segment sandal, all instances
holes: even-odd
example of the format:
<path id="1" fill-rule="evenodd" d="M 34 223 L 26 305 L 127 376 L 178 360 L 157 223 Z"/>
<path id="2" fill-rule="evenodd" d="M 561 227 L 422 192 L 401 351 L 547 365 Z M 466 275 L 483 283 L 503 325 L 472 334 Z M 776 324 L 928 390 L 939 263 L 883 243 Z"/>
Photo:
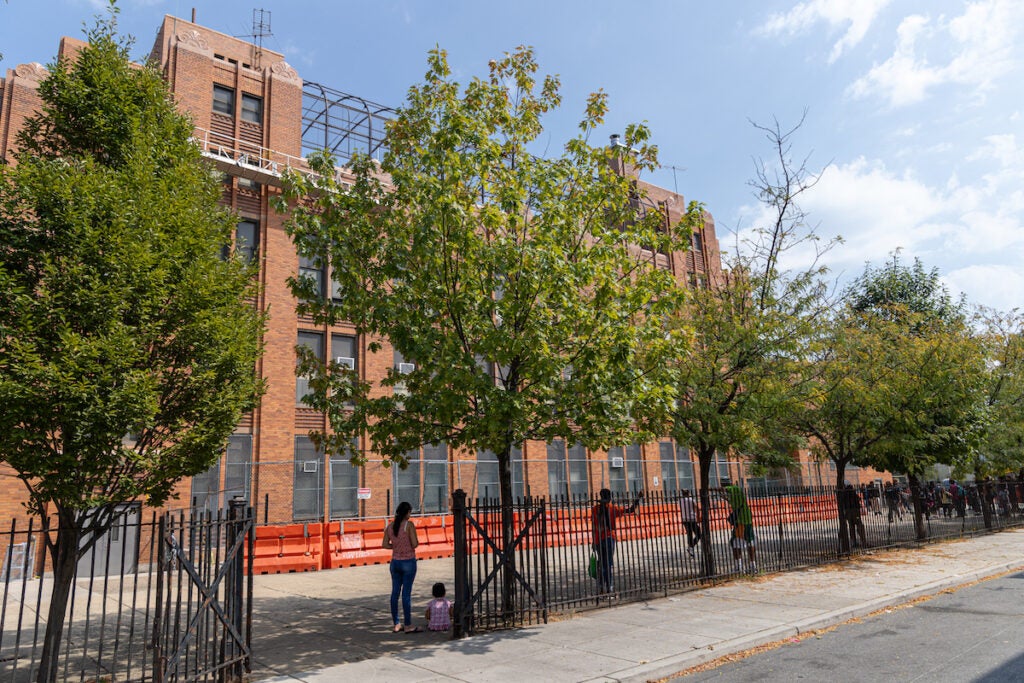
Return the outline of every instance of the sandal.
<path id="1" fill-rule="evenodd" d="M 393 628 L 393 633 L 397 633 L 401 632 L 403 628 L 400 624 L 396 624 Z"/>
<path id="2" fill-rule="evenodd" d="M 414 626 L 416 627 L 406 628 L 404 632 L 407 634 L 414 633 L 422 633 L 422 629 L 418 626 Z"/>

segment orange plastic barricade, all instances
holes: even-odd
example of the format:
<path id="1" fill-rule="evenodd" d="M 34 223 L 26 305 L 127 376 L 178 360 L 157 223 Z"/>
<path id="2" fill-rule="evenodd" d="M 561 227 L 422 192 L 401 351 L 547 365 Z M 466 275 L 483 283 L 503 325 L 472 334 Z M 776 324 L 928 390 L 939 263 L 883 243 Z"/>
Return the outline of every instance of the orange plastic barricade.
<path id="1" fill-rule="evenodd" d="M 308 523 L 277 526 L 255 527 L 256 535 L 254 541 L 253 574 L 271 574 L 318 570 L 321 566 L 322 544 L 322 531 L 320 523 Z"/>
<path id="2" fill-rule="evenodd" d="M 324 526 L 325 530 L 323 564 L 323 569 L 330 569 L 365 564 L 364 559 L 367 555 L 365 551 L 362 529 L 350 529 L 352 523 L 332 522 Z"/>
<path id="3" fill-rule="evenodd" d="M 382 547 L 384 535 L 384 530 L 388 522 L 383 519 L 345 522 L 346 533 L 351 529 L 353 533 L 357 530 L 362 534 L 363 542 L 363 550 L 357 552 L 353 551 L 348 557 L 356 564 L 363 565 L 388 563 L 391 558 L 391 551 Z"/>
<path id="4" fill-rule="evenodd" d="M 420 543 L 417 549 L 417 556 L 426 559 L 451 557 L 454 553 L 454 545 L 447 539 L 446 526 L 450 527 L 450 522 L 446 525 L 444 517 L 429 517 L 417 522 L 419 539 Z M 420 526 L 421 522 L 425 526 Z"/>

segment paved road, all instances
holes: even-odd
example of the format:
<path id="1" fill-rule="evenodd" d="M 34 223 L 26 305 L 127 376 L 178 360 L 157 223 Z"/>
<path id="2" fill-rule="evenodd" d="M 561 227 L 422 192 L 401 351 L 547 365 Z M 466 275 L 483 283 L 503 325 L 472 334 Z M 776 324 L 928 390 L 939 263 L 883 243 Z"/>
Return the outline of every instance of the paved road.
<path id="1" fill-rule="evenodd" d="M 909 606 L 841 626 L 829 632 L 679 679 L 686 682 L 711 681 L 726 683 L 799 680 L 856 682 L 899 681 L 944 681 L 1003 682 L 1024 680 L 1024 572 L 986 581 Z"/>

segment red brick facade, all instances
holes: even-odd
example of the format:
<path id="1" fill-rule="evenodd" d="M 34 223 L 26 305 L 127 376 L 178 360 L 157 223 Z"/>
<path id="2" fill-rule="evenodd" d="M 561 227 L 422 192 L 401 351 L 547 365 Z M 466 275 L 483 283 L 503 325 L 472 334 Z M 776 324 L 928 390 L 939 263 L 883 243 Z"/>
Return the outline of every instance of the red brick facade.
<path id="1" fill-rule="evenodd" d="M 181 109 L 193 116 L 197 137 L 214 166 L 226 173 L 224 200 L 242 219 L 254 221 L 258 227 L 259 276 L 262 289 L 257 304 L 270 315 L 260 372 L 268 384 L 261 406 L 235 431 L 243 445 L 251 442 L 245 488 L 270 522 L 331 517 L 332 466 L 323 459 L 303 460 L 296 455 L 296 438 L 325 427 L 325 418 L 296 402 L 295 347 L 300 332 L 319 333 L 329 355 L 332 335 L 355 335 L 352 328 L 319 326 L 298 317 L 285 279 L 296 274 L 300 263 L 282 224 L 284 219 L 269 207 L 269 199 L 278 190 L 281 165 L 302 162 L 302 80 L 280 54 L 168 15 L 159 30 L 151 57 L 161 68 Z M 0 155 L 11 159 L 14 135 L 24 118 L 38 108 L 37 85 L 45 71 L 32 63 L 8 70 L 0 86 Z M 708 281 L 721 271 L 719 245 L 710 215 L 692 250 L 665 256 L 666 266 L 685 282 Z M 355 473 L 358 486 L 370 490 L 371 498 L 357 502 L 359 516 L 386 516 L 395 474 L 370 455 L 370 464 Z M 542 495 L 548 493 L 547 444 L 525 443 L 522 481 L 527 492 Z M 642 445 L 639 469 L 643 482 L 631 482 L 630 488 L 661 489 L 663 484 L 662 456 L 676 448 L 654 443 Z M 462 487 L 473 495 L 477 490 L 475 453 L 447 453 L 446 488 Z M 370 355 L 366 339 L 356 344 L 355 358 L 360 375 L 374 382 L 385 378 L 394 361 L 390 348 Z M 686 211 L 683 196 L 645 183 L 649 198 L 674 221 Z M 609 483 L 610 463 L 607 453 L 588 454 L 587 473 L 591 492 Z M 0 496 L 0 522 L 20 515 L 20 486 L 9 486 Z M 297 515 L 295 485 L 301 478 L 309 488 L 306 494 L 316 504 Z M 188 506 L 195 490 L 191 481 L 182 482 L 174 507 Z M 214 84 L 224 98 L 231 92 L 230 112 L 214 112 Z M 210 475 L 214 492 L 228 488 L 226 467 Z M 65 38 L 60 47 L 64 54 L 81 46 L 81 42 Z M 259 116 L 243 115 L 243 108 L 260 106 Z M 350 508 L 333 516 L 354 514 Z M 347 464 L 335 466 L 345 472 Z"/>

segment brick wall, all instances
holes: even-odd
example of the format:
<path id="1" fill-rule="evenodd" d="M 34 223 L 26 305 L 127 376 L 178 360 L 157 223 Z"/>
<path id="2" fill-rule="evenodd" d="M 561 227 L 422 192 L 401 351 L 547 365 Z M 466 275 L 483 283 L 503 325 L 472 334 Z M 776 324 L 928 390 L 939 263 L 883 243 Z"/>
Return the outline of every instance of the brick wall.
<path id="1" fill-rule="evenodd" d="M 279 190 L 267 179 L 256 196 L 239 189 L 235 181 L 227 184 L 223 201 L 242 215 L 259 221 L 259 276 L 262 289 L 256 303 L 271 316 L 264 339 L 266 351 L 258 369 L 268 384 L 262 404 L 237 430 L 253 436 L 252 501 L 260 505 L 269 498 L 269 521 L 291 521 L 295 437 L 325 426 L 325 418 L 295 403 L 295 347 L 299 330 L 320 332 L 329 354 L 331 333 L 354 335 L 354 329 L 342 325 L 329 327 L 298 319 L 285 279 L 297 273 L 298 258 L 284 228 L 284 219 L 269 207 L 270 198 Z M 212 106 L 214 82 L 236 90 L 235 119 L 226 119 L 228 137 L 255 141 L 265 150 L 301 157 L 302 80 L 285 62 L 283 55 L 175 17 L 167 16 L 158 30 L 151 57 L 160 66 L 180 108 L 191 114 L 199 136 L 214 128 Z M 13 133 L 39 105 L 35 89 L 42 73 L 38 66 L 22 65 L 8 71 L 0 90 L 0 153 L 9 154 Z M 703 253 L 676 253 L 664 258 L 678 278 L 687 281 L 690 273 L 720 273 L 719 254 L 713 219 L 709 216 L 702 232 Z M 373 496 L 361 506 L 366 516 L 390 515 L 387 495 L 395 473 L 369 454 L 371 462 L 361 473 L 361 485 L 370 488 Z M 546 443 L 529 442 L 524 445 L 524 480 L 533 495 L 547 494 Z M 392 349 L 385 343 L 379 353 L 368 353 L 368 339 L 360 339 L 358 361 L 362 376 L 375 383 L 385 378 L 393 363 Z M 678 220 L 686 210 L 683 196 L 642 182 L 651 199 L 667 211 L 672 222 Z M 239 121 L 240 99 L 243 92 L 263 98 L 263 127 Z M 657 443 L 643 448 L 645 488 L 652 488 L 652 476 L 660 476 Z M 591 484 L 593 491 L 603 485 L 606 472 L 596 462 L 607 460 L 606 452 L 592 453 Z M 10 493 L 0 495 L 0 522 L 18 512 L 19 497 Z M 190 503 L 191 481 L 182 481 L 177 488 L 179 498 L 169 507 L 181 507 Z M 83 46 L 82 40 L 62 39 L 60 52 L 70 55 Z M 474 453 L 452 452 L 451 461 L 476 462 Z M 322 468 L 325 492 L 329 487 L 327 466 Z M 456 485 L 455 464 L 449 467 L 451 484 Z"/>

